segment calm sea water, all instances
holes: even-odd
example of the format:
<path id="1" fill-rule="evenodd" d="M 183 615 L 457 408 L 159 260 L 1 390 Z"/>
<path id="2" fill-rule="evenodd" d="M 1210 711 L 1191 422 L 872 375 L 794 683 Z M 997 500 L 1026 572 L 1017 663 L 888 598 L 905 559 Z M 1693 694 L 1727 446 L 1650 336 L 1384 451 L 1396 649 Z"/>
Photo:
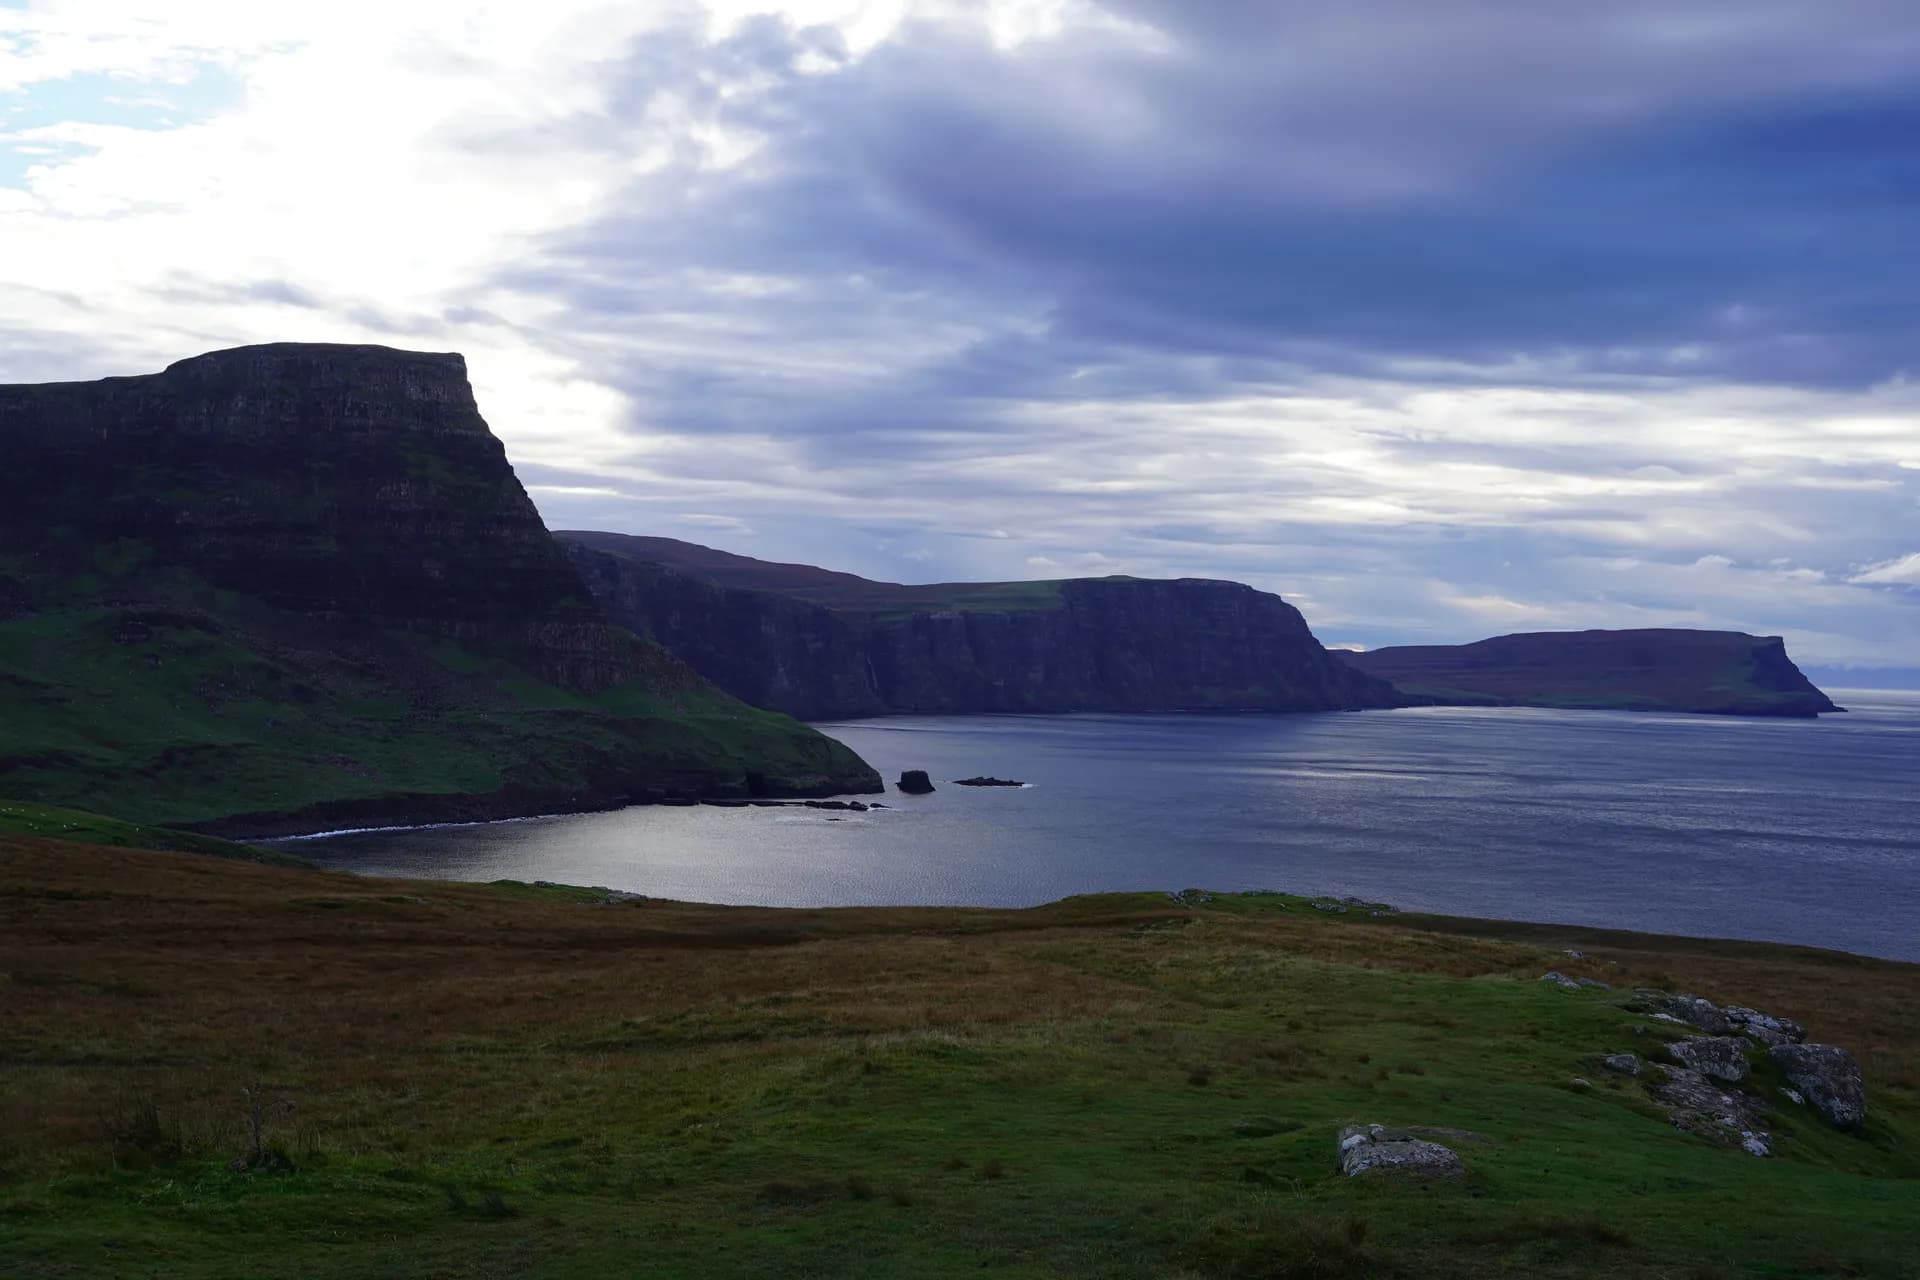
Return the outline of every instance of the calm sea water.
<path id="1" fill-rule="evenodd" d="M 888 810 L 838 816 L 812 810 L 655 807 L 485 825 L 352 834 L 298 842 L 299 853 L 327 865 L 369 873 L 479 880 L 518 878 L 601 885 L 686 900 L 777 905 L 916 904 L 1031 905 L 1086 891 L 1197 887 L 1362 895 L 1408 909 L 1794 942 L 1920 961 L 1920 693 L 1849 691 L 1839 698 L 1853 713 L 1812 722 L 1537 710 L 1422 709 L 1330 715 L 1240 715 L 900 717 L 822 725 L 892 779 L 904 768 L 928 768 L 941 788 L 929 797 L 885 796 Z M 955 788 L 944 781 L 983 773 L 1026 780 L 1020 790 Z"/>

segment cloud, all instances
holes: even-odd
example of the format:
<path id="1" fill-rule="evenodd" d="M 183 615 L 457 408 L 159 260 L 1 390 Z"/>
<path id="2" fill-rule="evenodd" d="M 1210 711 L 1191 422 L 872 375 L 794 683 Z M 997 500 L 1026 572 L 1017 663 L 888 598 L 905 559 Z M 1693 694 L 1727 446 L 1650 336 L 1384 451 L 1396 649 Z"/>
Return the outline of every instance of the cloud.
<path id="1" fill-rule="evenodd" d="M 136 373 L 208 348 L 269 339 L 374 341 L 467 353 L 484 410 L 555 527 L 701 532 L 872 575 L 951 578 L 1113 573 L 1232 576 L 1311 602 L 1313 623 L 1353 645 L 1472 637 L 1512 625 L 1722 625 L 1790 635 L 1798 655 L 1894 665 L 1920 649 L 1920 604 L 1906 591 L 1915 503 L 1919 263 L 1907 249 L 1920 181 L 1907 156 L 1920 113 L 1920 44 L 1904 4 L 1629 0 L 1572 14 L 1493 3 L 1112 0 L 1047 3 L 429 3 L 298 10 L 208 1 L 58 0 L 0 14 L 0 243 L 35 246 L 0 267 L 0 380 Z"/>
<path id="2" fill-rule="evenodd" d="M 1848 578 L 1849 582 L 1860 584 L 1889 584 L 1920 587 L 1920 552 L 1907 555 L 1870 566 Z"/>

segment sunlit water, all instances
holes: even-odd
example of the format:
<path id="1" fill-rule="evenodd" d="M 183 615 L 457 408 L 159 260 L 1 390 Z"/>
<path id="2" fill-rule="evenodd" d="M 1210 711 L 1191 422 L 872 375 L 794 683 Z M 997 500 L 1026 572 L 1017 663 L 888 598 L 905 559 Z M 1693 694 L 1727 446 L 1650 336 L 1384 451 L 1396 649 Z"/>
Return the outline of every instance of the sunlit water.
<path id="1" fill-rule="evenodd" d="M 1853 712 L 1815 722 L 1540 710 L 1423 709 L 1359 714 L 901 717 L 823 725 L 892 780 L 904 768 L 927 768 L 941 787 L 930 797 L 884 796 L 889 809 L 843 816 L 805 809 L 645 808 L 494 824 L 353 834 L 298 842 L 298 853 L 327 865 L 369 873 L 479 880 L 510 878 L 601 885 L 686 900 L 777 905 L 918 904 L 1028 905 L 1102 889 L 1265 888 L 1379 898 L 1407 909 L 1786 941 L 1920 961 L 1920 694 L 1855 691 L 1839 697 Z M 984 773 L 1027 780 L 1025 789 L 961 789 L 945 781 Z"/>

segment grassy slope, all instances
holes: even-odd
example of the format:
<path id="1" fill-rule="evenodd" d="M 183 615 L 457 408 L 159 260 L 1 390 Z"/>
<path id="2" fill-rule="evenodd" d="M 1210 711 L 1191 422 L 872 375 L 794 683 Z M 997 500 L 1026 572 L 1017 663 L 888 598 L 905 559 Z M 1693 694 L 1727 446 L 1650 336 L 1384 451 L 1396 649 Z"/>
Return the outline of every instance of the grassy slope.
<path id="1" fill-rule="evenodd" d="M 239 814 L 290 813 L 315 806 L 417 801 L 428 810 L 436 797 L 488 796 L 509 787 L 552 800 L 582 789 L 596 776 L 620 771 L 639 785 L 720 791 L 717 781 L 747 773 L 792 777 L 861 767 L 848 751 L 782 716 L 754 709 L 689 678 L 672 694 L 627 685 L 594 696 L 574 695 L 493 656 L 397 633 L 375 638 L 390 651 L 371 663 L 283 639 L 265 640 L 238 619 L 241 605 L 207 599 L 194 611 L 140 610 L 140 639 L 128 640 L 122 611 L 83 603 L 0 624 L 0 790 L 52 803 L 107 808 L 148 823 L 202 823 Z M 437 687 L 395 677 L 393 670 L 430 669 Z"/>
<path id="2" fill-rule="evenodd" d="M 0 799 L 0 836 L 25 836 L 55 838 L 78 843 L 142 849 L 198 853 L 235 860 L 265 862 L 291 866 L 309 866 L 302 858 L 218 838 L 134 823 L 82 811 Z"/>
<path id="3" fill-rule="evenodd" d="M 1330 916 L 1274 894 L 1182 904 L 1148 894 L 1077 899 L 1032 911 L 917 910 L 777 911 L 617 901 L 577 890 L 384 881 L 3 837 L 0 844 L 0 1271 L 19 1276 L 835 1276 L 1916 1275 L 1911 1212 L 1920 1199 L 1919 968 L 1809 951 L 1480 922 Z M 1874 1112 L 1863 1139 L 1833 1133 L 1790 1108 L 1778 1116 L 1782 1158 L 1760 1161 L 1679 1133 L 1649 1112 L 1636 1087 L 1595 1072 L 1601 1051 L 1654 1048 L 1667 1026 L 1639 1023 L 1605 994 L 1567 992 L 1533 980 L 1550 965 L 1626 984 L 1674 986 L 1796 1017 L 1862 1055 Z M 1349 1183 L 1331 1173 L 1334 1131 L 1346 1119 L 1474 1129 L 1465 1185 L 1433 1188 Z M 243 1148 L 241 1088 L 260 1090 L 267 1139 L 292 1167 L 236 1174 L 225 1163 Z"/>

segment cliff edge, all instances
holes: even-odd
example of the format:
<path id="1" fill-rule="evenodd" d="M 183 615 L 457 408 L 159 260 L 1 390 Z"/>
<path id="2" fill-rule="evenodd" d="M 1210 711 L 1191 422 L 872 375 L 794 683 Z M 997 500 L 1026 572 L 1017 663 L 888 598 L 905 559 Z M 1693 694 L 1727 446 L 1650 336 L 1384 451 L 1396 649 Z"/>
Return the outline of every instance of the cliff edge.
<path id="1" fill-rule="evenodd" d="M 0 389 L 0 725 L 0 795 L 109 810 L 131 819 L 263 833 L 330 823 L 447 820 L 596 807 L 674 794 L 813 794 L 878 788 L 878 778 L 844 747 L 793 722 L 729 699 L 657 645 L 609 624 L 548 532 L 476 407 L 462 357 L 359 346 L 277 344 L 210 353 L 140 377 Z"/>
<path id="2" fill-rule="evenodd" d="M 1404 693 L 1419 700 L 1456 705 L 1524 705 L 1589 709 L 1654 710 L 1758 716 L 1808 717 L 1841 710 L 1800 672 L 1787 654 L 1784 639 L 1735 632 L 1674 629 L 1646 629 L 1512 634 L 1458 646 L 1404 646 L 1338 655 L 1358 669 L 1393 682 Z"/>
<path id="3" fill-rule="evenodd" d="M 1275 595 L 1224 580 L 1112 578 L 1003 583 L 891 584 L 802 565 L 774 564 L 669 539 L 596 532 L 561 532 L 580 575 L 613 619 L 657 640 L 718 685 L 746 701 L 810 719 L 908 713 L 1213 710 L 1319 711 L 1402 705 L 1392 686 L 1327 656 L 1297 609 Z"/>

